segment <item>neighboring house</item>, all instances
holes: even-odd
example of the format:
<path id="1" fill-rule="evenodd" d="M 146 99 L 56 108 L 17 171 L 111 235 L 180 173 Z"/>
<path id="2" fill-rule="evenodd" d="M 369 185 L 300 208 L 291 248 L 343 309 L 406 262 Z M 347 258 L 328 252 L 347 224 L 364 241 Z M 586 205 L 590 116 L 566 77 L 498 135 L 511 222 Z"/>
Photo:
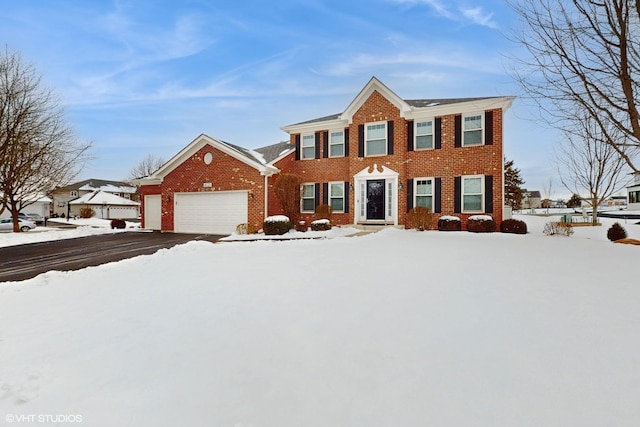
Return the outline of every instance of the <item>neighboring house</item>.
<path id="1" fill-rule="evenodd" d="M 540 191 L 528 191 L 525 189 L 523 193 L 522 208 L 525 209 L 535 209 L 540 208 L 542 204 L 542 200 Z"/>
<path id="2" fill-rule="evenodd" d="M 51 212 L 52 200 L 48 197 L 41 194 L 33 197 L 33 201 L 29 205 L 19 211 L 22 213 L 28 214 L 29 213 L 35 213 L 40 215 L 43 217 L 49 217 Z M 10 217 L 11 215 L 10 211 L 6 209 L 0 214 L 0 218 Z"/>
<path id="3" fill-rule="evenodd" d="M 272 190 L 276 175 L 282 171 L 303 176 L 301 211 L 303 220 L 313 221 L 315 208 L 321 203 L 333 206 L 333 224 L 374 224 L 405 225 L 407 211 L 416 206 L 427 206 L 437 215 L 457 215 L 464 221 L 473 214 L 489 214 L 500 224 L 503 217 L 503 114 L 511 105 L 514 97 L 403 100 L 374 76 L 342 113 L 282 127 L 290 136 L 289 142 L 251 151 L 201 135 L 151 176 L 137 181 L 141 186 L 144 228 L 181 232 L 233 232 L 237 224 L 247 222 L 259 229 L 265 216 L 282 213 Z"/>
<path id="4" fill-rule="evenodd" d="M 640 211 L 640 173 L 636 172 L 634 175 L 634 182 L 632 186 L 627 187 L 628 198 L 628 202 L 627 209 L 630 211 Z"/>
<path id="5" fill-rule="evenodd" d="M 84 196 L 95 193 L 100 191 L 115 195 L 127 200 L 133 199 L 138 189 L 127 182 L 93 179 L 89 179 L 51 190 L 51 195 L 53 202 L 53 214 L 57 216 L 67 215 L 78 216 L 80 208 L 78 204 L 69 204 L 69 202 L 76 200 Z M 117 205 L 128 206 L 128 203 L 120 203 Z M 129 219 L 135 217 L 125 217 Z"/>
<path id="6" fill-rule="evenodd" d="M 140 215 L 140 203 L 120 196 L 116 194 L 100 190 L 93 191 L 95 192 L 85 194 L 78 198 L 69 202 L 70 210 L 73 216 L 77 211 L 78 213 L 84 208 L 91 208 L 94 213 L 94 217 L 104 219 L 137 219 Z"/>

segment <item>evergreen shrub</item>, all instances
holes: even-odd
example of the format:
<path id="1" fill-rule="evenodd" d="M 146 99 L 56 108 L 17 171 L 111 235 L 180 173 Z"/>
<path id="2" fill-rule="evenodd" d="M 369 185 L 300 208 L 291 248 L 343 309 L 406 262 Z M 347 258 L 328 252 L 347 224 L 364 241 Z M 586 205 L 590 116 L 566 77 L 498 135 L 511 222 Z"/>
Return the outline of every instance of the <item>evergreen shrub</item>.
<path id="1" fill-rule="evenodd" d="M 467 221 L 467 231 L 471 232 L 480 233 L 495 232 L 497 227 L 495 221 L 491 216 L 485 215 L 474 215 L 469 217 Z"/>
<path id="2" fill-rule="evenodd" d="M 263 223 L 263 231 L 265 235 L 281 235 L 287 233 L 292 227 L 291 222 L 287 216 L 281 215 L 266 217 Z"/>
<path id="3" fill-rule="evenodd" d="M 320 220 L 316 220 L 311 223 L 311 230 L 314 231 L 326 231 L 331 229 L 332 227 L 331 222 L 327 219 L 318 219 Z"/>
<path id="4" fill-rule="evenodd" d="M 504 233 L 523 234 L 527 234 L 527 226 L 525 222 L 520 220 L 515 219 L 511 218 L 513 219 L 508 219 L 503 221 L 500 225 L 500 232 Z"/>
<path id="5" fill-rule="evenodd" d="M 126 223 L 124 220 L 120 219 L 112 219 L 110 225 L 112 230 L 113 229 L 125 229 L 126 227 Z"/>
<path id="6" fill-rule="evenodd" d="M 461 231 L 462 227 L 461 226 L 461 222 L 460 218 L 453 216 L 442 216 L 438 221 L 437 227 L 439 231 Z"/>
<path id="7" fill-rule="evenodd" d="M 617 222 L 616 222 L 608 229 L 607 233 L 607 237 L 610 241 L 615 242 L 615 241 L 627 238 L 627 233 L 625 229 Z"/>

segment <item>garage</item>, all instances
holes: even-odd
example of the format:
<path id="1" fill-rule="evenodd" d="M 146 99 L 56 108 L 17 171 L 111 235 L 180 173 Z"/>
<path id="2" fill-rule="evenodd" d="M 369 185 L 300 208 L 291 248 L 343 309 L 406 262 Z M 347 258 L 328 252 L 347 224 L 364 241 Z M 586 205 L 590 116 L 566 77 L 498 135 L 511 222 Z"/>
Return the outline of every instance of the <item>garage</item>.
<path id="1" fill-rule="evenodd" d="M 144 225 L 146 229 L 155 230 L 161 230 L 161 195 L 148 195 L 144 197 Z"/>
<path id="2" fill-rule="evenodd" d="M 248 191 L 218 191 L 216 192 L 181 193 L 176 193 L 174 197 L 174 232 L 186 233 L 229 234 L 235 231 L 238 224 L 247 223 L 248 213 Z"/>

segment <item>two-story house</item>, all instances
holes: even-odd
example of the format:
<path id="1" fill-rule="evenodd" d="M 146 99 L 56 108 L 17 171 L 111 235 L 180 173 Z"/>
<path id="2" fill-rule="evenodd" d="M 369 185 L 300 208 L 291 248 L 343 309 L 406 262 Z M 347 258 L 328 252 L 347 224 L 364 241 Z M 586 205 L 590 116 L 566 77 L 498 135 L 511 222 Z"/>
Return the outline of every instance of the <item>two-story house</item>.
<path id="1" fill-rule="evenodd" d="M 511 105 L 514 97 L 403 100 L 374 76 L 342 113 L 285 126 L 283 130 L 289 134 L 289 141 L 260 149 L 249 150 L 201 135 L 151 176 L 139 181 L 143 203 L 143 226 L 170 231 L 197 232 L 232 232 L 237 224 L 247 222 L 259 229 L 264 216 L 281 213 L 273 192 L 273 185 L 278 173 L 287 172 L 303 176 L 301 211 L 303 220 L 312 220 L 318 204 L 332 205 L 334 224 L 375 224 L 404 225 L 407 212 L 414 206 L 427 206 L 437 215 L 455 215 L 464 220 L 474 214 L 489 214 L 500 224 L 503 216 L 503 114 Z"/>

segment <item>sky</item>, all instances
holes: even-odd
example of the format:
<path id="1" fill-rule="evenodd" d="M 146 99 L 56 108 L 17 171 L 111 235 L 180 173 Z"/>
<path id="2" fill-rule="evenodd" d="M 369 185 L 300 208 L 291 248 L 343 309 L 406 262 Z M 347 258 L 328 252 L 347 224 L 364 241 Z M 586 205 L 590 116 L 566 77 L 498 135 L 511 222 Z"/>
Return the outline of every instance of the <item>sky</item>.
<path id="1" fill-rule="evenodd" d="M 150 154 L 167 160 L 201 134 L 252 149 L 289 139 L 282 126 L 343 112 L 373 75 L 404 99 L 497 96 L 520 96 L 521 92 L 509 74 L 513 55 L 520 51 L 508 38 L 517 21 L 515 15 L 502 0 L 365 0 L 337 1 L 301 0 L 244 1 L 166 0 L 64 1 L 32 0 L 3 3 L 0 39 L 9 51 L 17 51 L 43 75 L 43 82 L 57 93 L 80 140 L 92 143 L 91 157 L 77 177 L 117 180 L 128 178 L 133 167 Z M 527 190 L 542 190 L 552 184 L 553 199 L 571 194 L 561 186 L 554 162 L 554 148 L 562 139 L 533 118 L 537 113 L 521 96 L 506 114 L 504 134 L 505 154 L 521 171 Z"/>

